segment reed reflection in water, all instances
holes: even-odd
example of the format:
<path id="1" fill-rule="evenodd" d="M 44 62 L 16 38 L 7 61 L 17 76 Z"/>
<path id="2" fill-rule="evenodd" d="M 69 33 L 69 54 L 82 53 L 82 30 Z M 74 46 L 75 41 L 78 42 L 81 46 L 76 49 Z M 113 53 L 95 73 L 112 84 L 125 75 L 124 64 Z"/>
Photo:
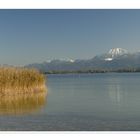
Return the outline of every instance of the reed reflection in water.
<path id="1" fill-rule="evenodd" d="M 43 93 L 27 94 L 20 94 L 6 95 L 0 96 L 0 115 L 21 115 L 33 113 L 37 111 L 43 107 L 45 105 L 46 101 L 46 94 L 44 91 Z"/>

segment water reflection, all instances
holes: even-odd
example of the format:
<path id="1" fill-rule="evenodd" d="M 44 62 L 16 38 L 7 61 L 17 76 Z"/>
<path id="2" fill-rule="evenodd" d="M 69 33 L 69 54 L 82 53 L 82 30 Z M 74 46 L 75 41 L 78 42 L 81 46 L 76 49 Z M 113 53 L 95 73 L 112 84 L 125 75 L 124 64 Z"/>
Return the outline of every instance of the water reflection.
<path id="1" fill-rule="evenodd" d="M 46 101 L 45 102 L 46 98 L 46 93 L 37 93 L 35 94 L 24 94 L 18 95 L 20 94 L 14 95 L 6 95 L 0 96 L 0 115 L 18 115 L 27 114 L 35 112 L 40 109 L 44 106 Z"/>
<path id="2" fill-rule="evenodd" d="M 114 105 L 118 107 L 123 106 L 121 105 L 125 102 L 123 101 L 125 97 L 124 98 L 125 94 L 125 89 L 124 91 L 122 84 L 121 86 L 121 81 L 117 79 L 108 79 L 109 81 L 108 91 L 109 97 L 112 103 L 112 105 Z"/>
<path id="3" fill-rule="evenodd" d="M 121 101 L 120 88 L 120 86 L 118 85 L 112 85 L 114 86 L 109 86 L 109 92 L 108 90 L 109 94 L 110 100 L 114 103 L 119 105 Z"/>

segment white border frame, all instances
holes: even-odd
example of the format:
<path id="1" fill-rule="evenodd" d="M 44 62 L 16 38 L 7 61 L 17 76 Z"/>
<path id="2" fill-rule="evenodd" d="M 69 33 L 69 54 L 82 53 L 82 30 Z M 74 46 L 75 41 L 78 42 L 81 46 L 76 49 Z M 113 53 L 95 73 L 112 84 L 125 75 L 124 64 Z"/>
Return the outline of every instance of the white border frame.
<path id="1" fill-rule="evenodd" d="M 113 8 L 118 9 L 137 9 L 135 8 L 139 9 L 140 7 L 140 1 L 138 0 L 0 0 L 0 9 L 115 9 Z"/>

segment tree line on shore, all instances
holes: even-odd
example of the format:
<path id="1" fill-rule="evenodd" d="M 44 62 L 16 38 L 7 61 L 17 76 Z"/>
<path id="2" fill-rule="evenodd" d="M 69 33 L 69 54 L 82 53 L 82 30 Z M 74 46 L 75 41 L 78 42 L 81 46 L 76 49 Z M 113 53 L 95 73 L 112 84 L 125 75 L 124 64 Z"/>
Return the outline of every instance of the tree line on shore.
<path id="1" fill-rule="evenodd" d="M 82 70 L 69 70 L 71 71 L 65 70 L 60 70 L 62 71 L 58 70 L 57 72 L 57 70 L 53 70 L 45 72 L 42 73 L 47 74 L 61 74 L 76 73 L 105 73 L 114 72 L 118 73 L 133 72 L 140 72 L 140 67 L 138 68 L 134 68 L 128 67 L 130 68 L 125 68 L 111 69 L 106 69 L 100 68 L 96 69 Z"/>

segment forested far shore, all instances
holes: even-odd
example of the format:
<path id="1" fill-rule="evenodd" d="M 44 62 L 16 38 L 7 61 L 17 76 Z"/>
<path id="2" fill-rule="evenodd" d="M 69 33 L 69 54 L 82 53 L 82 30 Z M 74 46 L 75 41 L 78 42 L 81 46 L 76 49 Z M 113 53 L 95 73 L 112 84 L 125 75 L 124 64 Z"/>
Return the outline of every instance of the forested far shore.
<path id="1" fill-rule="evenodd" d="M 124 73 L 128 72 L 126 73 L 136 72 L 140 72 L 140 68 L 122 68 L 120 69 L 97 69 L 83 70 L 76 70 L 70 71 L 66 70 L 65 72 L 65 70 L 59 71 L 61 70 L 56 71 L 58 70 L 46 71 L 48 72 L 42 72 L 45 74 L 65 74 L 78 73 L 76 74 L 81 73 L 106 73 L 113 72 L 120 73 Z"/>

